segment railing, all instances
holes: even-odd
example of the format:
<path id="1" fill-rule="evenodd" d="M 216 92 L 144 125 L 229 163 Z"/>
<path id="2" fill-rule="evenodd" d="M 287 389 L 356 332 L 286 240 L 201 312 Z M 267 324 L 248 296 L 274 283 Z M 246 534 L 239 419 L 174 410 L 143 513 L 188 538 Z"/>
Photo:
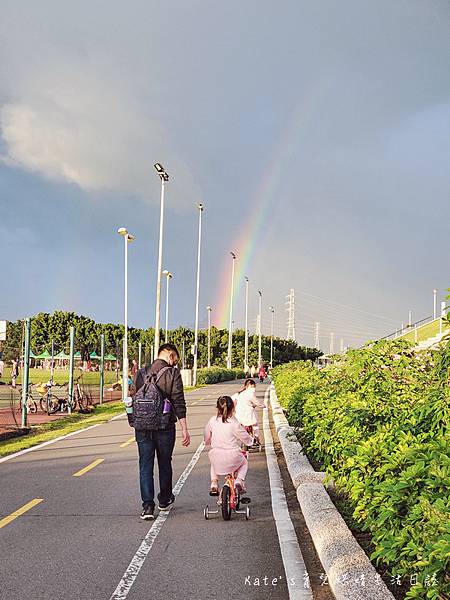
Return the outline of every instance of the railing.
<path id="1" fill-rule="evenodd" d="M 433 323 L 439 324 L 438 330 L 435 335 L 442 334 L 444 327 L 443 328 L 445 317 L 444 312 L 450 310 L 450 306 L 446 306 L 439 317 L 435 318 L 433 316 L 429 316 L 414 323 L 410 324 L 387 335 L 379 340 L 393 340 L 401 338 L 414 333 L 414 342 L 417 343 L 420 332 L 420 329 Z"/>

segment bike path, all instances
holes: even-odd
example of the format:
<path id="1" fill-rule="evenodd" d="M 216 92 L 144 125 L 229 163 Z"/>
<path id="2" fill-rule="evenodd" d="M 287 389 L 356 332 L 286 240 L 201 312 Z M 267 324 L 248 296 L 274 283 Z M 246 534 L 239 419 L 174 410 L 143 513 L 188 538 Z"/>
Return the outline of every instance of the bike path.
<path id="1" fill-rule="evenodd" d="M 133 434 L 125 419 L 118 419 L 0 464 L 0 519 L 35 498 L 44 500 L 0 530 L 0 544 L 3 549 L 1 598 L 13 600 L 29 597 L 45 600 L 51 599 L 109 600 L 152 524 L 138 519 L 140 507 L 136 445 L 131 443 L 123 447 Z M 213 507 L 214 500 L 208 496 L 209 464 L 207 453 L 203 452 L 185 483 L 146 560 L 128 595 L 131 600 L 158 598 L 228 598 L 230 594 L 240 598 L 288 598 L 283 565 L 272 512 L 265 454 L 251 454 L 248 483 L 252 514 L 248 522 L 243 515 L 233 515 L 231 522 L 224 522 L 220 516 L 205 522 L 202 509 L 207 502 Z M 178 439 L 173 462 L 175 483 L 201 442 L 204 424 L 214 412 L 215 399 L 223 393 L 232 393 L 239 388 L 239 383 L 233 382 L 200 389 L 187 394 L 188 418 L 192 441 L 188 448 L 183 448 Z M 104 461 L 78 477 L 72 475 L 100 458 Z M 261 586 L 249 585 L 256 577 Z M 262 395 L 264 386 L 258 386 L 258 395 Z M 278 577 L 276 587 L 271 583 Z"/>

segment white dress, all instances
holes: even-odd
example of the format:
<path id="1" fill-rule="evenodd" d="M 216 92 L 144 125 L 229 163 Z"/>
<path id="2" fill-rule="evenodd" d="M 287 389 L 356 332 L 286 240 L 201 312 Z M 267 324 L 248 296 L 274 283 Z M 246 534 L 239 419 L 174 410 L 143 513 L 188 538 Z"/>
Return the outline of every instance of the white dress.
<path id="1" fill-rule="evenodd" d="M 236 409 L 235 412 L 236 419 L 244 426 L 257 425 L 258 421 L 255 407 L 265 408 L 265 405 L 263 401 L 259 401 L 256 396 L 256 391 L 255 387 L 251 386 L 241 392 L 233 395 L 232 398 L 235 402 Z"/>

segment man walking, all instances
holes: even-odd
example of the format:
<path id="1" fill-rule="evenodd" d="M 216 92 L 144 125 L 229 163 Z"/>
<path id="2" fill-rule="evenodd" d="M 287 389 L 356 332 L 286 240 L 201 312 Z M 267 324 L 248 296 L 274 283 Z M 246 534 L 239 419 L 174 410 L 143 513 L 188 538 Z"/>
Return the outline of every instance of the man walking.
<path id="1" fill-rule="evenodd" d="M 170 401 L 172 408 L 170 423 L 165 430 L 136 430 L 135 433 L 139 454 L 140 488 L 143 508 L 140 517 L 145 520 L 153 519 L 155 506 L 154 495 L 154 476 L 153 476 L 155 453 L 158 461 L 160 491 L 157 497 L 159 510 L 167 510 L 175 500 L 172 490 L 172 457 L 176 436 L 175 422 L 179 420 L 181 427 L 183 446 L 190 446 L 190 436 L 188 432 L 186 416 L 186 407 L 183 386 L 180 371 L 175 367 L 179 360 L 179 354 L 175 345 L 168 343 L 160 346 L 157 359 L 148 367 L 138 370 L 134 379 L 134 387 L 135 393 L 143 386 L 147 375 L 157 377 L 157 386 Z M 162 369 L 166 369 L 158 376 L 158 374 Z"/>

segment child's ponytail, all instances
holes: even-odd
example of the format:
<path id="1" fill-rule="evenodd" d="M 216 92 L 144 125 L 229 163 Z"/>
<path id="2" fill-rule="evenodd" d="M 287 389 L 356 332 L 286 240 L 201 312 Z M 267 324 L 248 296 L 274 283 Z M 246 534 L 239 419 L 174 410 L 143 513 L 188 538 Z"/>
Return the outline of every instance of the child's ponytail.
<path id="1" fill-rule="evenodd" d="M 230 396 L 220 396 L 217 401 L 217 417 L 222 417 L 222 422 L 226 423 L 232 415 L 234 410 L 234 403 Z"/>

